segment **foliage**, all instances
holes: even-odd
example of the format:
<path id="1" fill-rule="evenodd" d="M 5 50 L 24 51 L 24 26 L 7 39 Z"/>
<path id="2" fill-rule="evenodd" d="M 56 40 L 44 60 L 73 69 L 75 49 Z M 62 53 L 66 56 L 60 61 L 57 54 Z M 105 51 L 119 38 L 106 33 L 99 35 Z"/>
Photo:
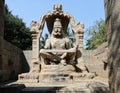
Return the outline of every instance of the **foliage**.
<path id="1" fill-rule="evenodd" d="M 45 44 L 45 42 L 48 38 L 48 34 L 46 33 L 45 32 L 44 36 L 41 37 L 40 44 L 40 48 L 44 48 Z"/>
<path id="2" fill-rule="evenodd" d="M 71 47 L 74 47 L 75 42 L 75 38 L 73 34 L 70 29 L 69 27 L 67 30 L 66 36 L 70 39 Z"/>
<path id="3" fill-rule="evenodd" d="M 32 42 L 31 35 L 29 31 L 29 28 L 25 26 L 25 24 L 22 19 L 17 16 L 14 16 L 8 8 L 6 4 L 5 6 L 5 13 L 4 28 L 5 28 L 4 31 L 4 38 L 9 42 L 15 45 L 23 50 L 30 49 L 31 49 Z"/>
<path id="4" fill-rule="evenodd" d="M 88 40 L 87 41 L 86 46 L 88 47 L 86 48 L 87 50 L 94 49 L 95 49 L 104 42 L 108 41 L 107 40 L 105 29 L 105 23 L 103 19 L 99 19 L 101 20 L 95 22 L 95 24 L 87 29 L 88 34 L 92 37 Z"/>

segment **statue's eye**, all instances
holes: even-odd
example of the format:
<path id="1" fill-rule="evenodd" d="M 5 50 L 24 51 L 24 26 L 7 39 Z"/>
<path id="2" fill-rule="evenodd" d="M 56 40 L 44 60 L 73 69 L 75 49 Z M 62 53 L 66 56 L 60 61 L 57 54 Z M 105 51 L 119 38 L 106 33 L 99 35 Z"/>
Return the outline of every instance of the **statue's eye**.
<path id="1" fill-rule="evenodd" d="M 62 32 L 60 31 L 62 30 L 58 29 L 59 32 Z"/>
<path id="2" fill-rule="evenodd" d="M 54 29 L 55 32 L 57 32 L 57 29 Z"/>

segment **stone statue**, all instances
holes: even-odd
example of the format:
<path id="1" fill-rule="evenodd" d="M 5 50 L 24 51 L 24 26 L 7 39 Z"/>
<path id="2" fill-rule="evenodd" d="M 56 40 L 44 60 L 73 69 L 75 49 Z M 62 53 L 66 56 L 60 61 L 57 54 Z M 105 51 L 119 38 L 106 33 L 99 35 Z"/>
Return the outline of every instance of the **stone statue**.
<path id="1" fill-rule="evenodd" d="M 74 80 L 78 78 L 88 77 L 92 78 L 95 76 L 90 73 L 88 75 L 88 71 L 85 64 L 84 65 L 84 60 L 82 57 L 83 41 L 83 36 L 84 32 L 83 31 L 84 25 L 81 23 L 76 23 L 73 17 L 68 13 L 64 13 L 62 10 L 62 5 L 58 4 L 55 4 L 52 12 L 50 12 L 50 11 L 46 13 L 41 17 L 40 22 L 32 21 L 31 24 L 30 30 L 32 38 L 32 51 L 31 68 L 29 73 L 24 73 L 19 75 L 19 81 L 32 82 L 48 83 L 51 82 L 68 82 L 74 79 Z M 50 38 L 47 39 L 45 44 L 44 49 L 40 49 L 40 38 L 43 31 L 44 25 L 46 21 L 46 23 L 47 27 L 50 34 Z M 68 27 L 68 24 L 70 24 L 72 30 L 76 40 L 75 45 L 76 46 L 72 48 L 70 39 L 66 36 Z"/>
<path id="2" fill-rule="evenodd" d="M 40 57 L 41 55 L 45 60 L 45 64 L 58 64 L 60 63 L 65 65 L 66 64 L 73 64 L 73 62 L 70 63 L 70 62 L 75 56 L 76 50 L 75 48 L 71 48 L 71 44 L 69 38 L 67 37 L 66 36 L 64 32 L 63 33 L 62 23 L 61 25 L 61 20 L 58 18 L 56 18 L 53 25 L 53 29 L 51 35 L 51 37 L 50 38 L 46 40 L 45 46 L 44 48 L 46 49 L 41 49 L 40 53 Z"/>
<path id="3" fill-rule="evenodd" d="M 39 23 L 36 23 L 38 22 L 33 20 L 30 25 L 30 31 L 33 32 L 37 32 L 38 26 L 39 28 Z"/>

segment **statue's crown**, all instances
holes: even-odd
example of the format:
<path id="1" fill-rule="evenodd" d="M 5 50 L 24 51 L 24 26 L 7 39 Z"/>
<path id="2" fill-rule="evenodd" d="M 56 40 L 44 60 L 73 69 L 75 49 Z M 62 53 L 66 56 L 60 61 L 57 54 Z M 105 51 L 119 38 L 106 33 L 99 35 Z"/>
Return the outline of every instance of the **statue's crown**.
<path id="1" fill-rule="evenodd" d="M 62 5 L 60 4 L 55 4 L 53 7 L 53 12 L 63 12 L 62 9 Z"/>
<path id="2" fill-rule="evenodd" d="M 54 27 L 59 27 L 63 29 L 64 33 L 67 33 L 68 25 L 70 21 L 70 15 L 66 13 L 65 14 L 62 10 L 62 5 L 60 4 L 55 4 L 52 12 L 49 11 L 45 16 L 46 17 L 42 17 L 45 18 L 46 23 L 48 28 L 48 30 L 50 33 L 51 34 Z"/>
<path id="3" fill-rule="evenodd" d="M 53 28 L 56 27 L 62 28 L 61 20 L 58 18 L 56 18 L 54 22 Z"/>

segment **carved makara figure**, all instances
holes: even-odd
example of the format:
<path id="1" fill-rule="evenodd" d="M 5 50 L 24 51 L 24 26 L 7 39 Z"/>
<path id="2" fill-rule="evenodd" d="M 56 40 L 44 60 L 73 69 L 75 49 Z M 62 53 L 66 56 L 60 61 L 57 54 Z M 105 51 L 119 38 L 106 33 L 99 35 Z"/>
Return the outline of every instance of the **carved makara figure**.
<path id="1" fill-rule="evenodd" d="M 66 64 L 72 64 L 75 62 L 73 61 L 76 53 L 76 48 L 71 48 L 71 42 L 68 37 L 67 38 L 64 32 L 63 33 L 62 23 L 61 25 L 61 20 L 58 18 L 56 18 L 53 25 L 53 29 L 51 35 L 51 37 L 50 38 L 46 40 L 45 46 L 44 48 L 46 49 L 41 49 L 40 52 L 40 56 L 45 59 L 45 64 L 58 64 L 60 63 L 65 65 Z"/>

